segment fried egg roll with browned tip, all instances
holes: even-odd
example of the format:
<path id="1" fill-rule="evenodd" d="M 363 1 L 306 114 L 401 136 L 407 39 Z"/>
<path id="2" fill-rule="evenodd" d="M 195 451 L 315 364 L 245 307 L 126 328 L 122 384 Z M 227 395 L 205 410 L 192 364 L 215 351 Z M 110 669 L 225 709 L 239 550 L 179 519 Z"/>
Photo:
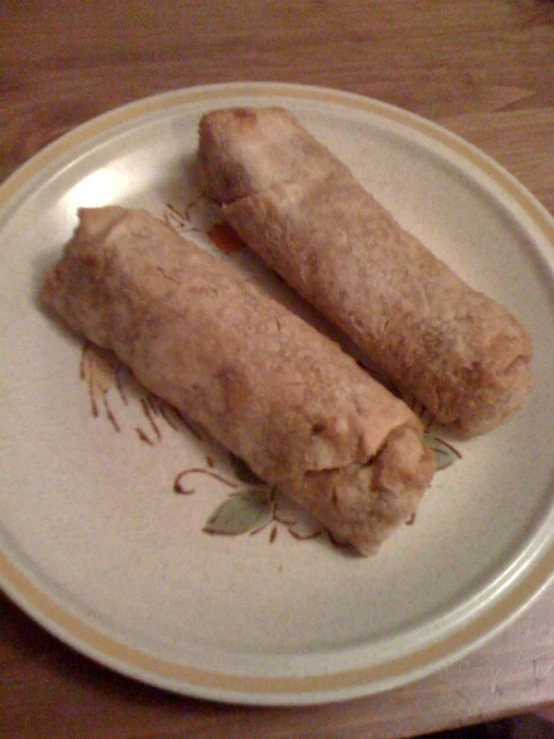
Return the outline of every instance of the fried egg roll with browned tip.
<path id="1" fill-rule="evenodd" d="M 256 474 L 291 497 L 323 523 L 336 540 L 365 555 L 375 552 L 384 539 L 402 523 L 410 520 L 435 471 L 432 455 L 422 442 L 422 425 L 410 409 L 376 382 L 335 344 L 264 293 L 227 263 L 184 239 L 167 225 L 143 211 L 109 207 L 79 211 L 80 224 L 43 286 L 43 300 L 73 328 L 101 347 L 113 350 L 145 387 L 203 426 L 215 439 L 246 462 Z"/>
<path id="2" fill-rule="evenodd" d="M 477 435 L 504 423 L 523 405 L 531 390 L 531 340 L 522 325 L 500 304 L 468 286 L 451 269 L 397 223 L 391 214 L 370 195 L 337 158 L 315 140 L 290 113 L 280 108 L 218 109 L 203 116 L 200 125 L 199 155 L 210 197 L 222 204 L 223 215 L 249 247 L 332 322 L 341 328 L 402 394 L 410 394 L 422 403 L 441 424 L 450 424 L 463 436 Z"/>

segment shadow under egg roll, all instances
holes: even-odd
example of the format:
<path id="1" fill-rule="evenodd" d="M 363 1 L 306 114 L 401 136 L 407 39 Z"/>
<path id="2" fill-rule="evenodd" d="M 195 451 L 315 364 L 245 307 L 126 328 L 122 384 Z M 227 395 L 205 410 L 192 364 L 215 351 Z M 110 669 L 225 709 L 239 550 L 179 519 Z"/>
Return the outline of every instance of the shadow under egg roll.
<path id="1" fill-rule="evenodd" d="M 222 204 L 223 215 L 247 245 L 306 299 L 346 333 L 368 358 L 403 394 L 411 394 L 427 408 L 440 423 L 449 424 L 464 437 L 480 434 L 506 422 L 524 403 L 533 385 L 529 364 L 532 352 L 530 338 L 520 323 L 497 302 L 470 287 L 414 237 L 405 231 L 332 153 L 314 139 L 289 112 L 279 107 L 219 109 L 202 116 L 199 132 L 199 156 L 210 197 Z"/>
<path id="2" fill-rule="evenodd" d="M 143 211 L 110 207 L 79 210 L 80 223 L 57 265 L 50 271 L 42 290 L 42 299 L 72 327 L 97 345 L 114 351 L 145 387 L 203 426 L 216 440 L 245 461 L 257 475 L 299 503 L 327 527 L 334 539 L 365 555 L 374 552 L 393 530 L 411 518 L 434 473 L 432 454 L 423 444 L 421 423 L 408 407 L 377 383 L 335 344 L 260 290 L 222 258 L 216 258 L 183 238 L 167 225 Z"/>

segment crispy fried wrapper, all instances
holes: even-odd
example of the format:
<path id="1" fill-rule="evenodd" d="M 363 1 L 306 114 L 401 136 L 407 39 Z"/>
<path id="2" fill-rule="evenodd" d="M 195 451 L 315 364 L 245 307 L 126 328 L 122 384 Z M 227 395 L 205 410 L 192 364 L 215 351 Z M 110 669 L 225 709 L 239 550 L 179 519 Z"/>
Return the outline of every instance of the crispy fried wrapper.
<path id="1" fill-rule="evenodd" d="M 200 122 L 199 156 L 209 195 L 222 205 L 223 214 L 247 245 L 357 344 L 369 359 L 403 394 L 410 394 L 423 404 L 441 424 L 449 424 L 463 436 L 478 435 L 507 421 L 524 403 L 531 391 L 531 340 L 522 325 L 498 302 L 473 289 L 396 222 L 392 215 L 369 194 L 342 163 L 311 136 L 289 112 L 280 108 L 219 109 L 206 114 Z"/>
<path id="2" fill-rule="evenodd" d="M 435 471 L 431 452 L 422 443 L 422 425 L 410 409 L 375 381 L 335 344 L 267 295 L 222 258 L 214 257 L 185 239 L 167 225 L 143 211 L 109 207 L 79 211 L 80 223 L 60 260 L 47 277 L 42 292 L 43 300 L 73 328 L 99 346 L 113 350 L 145 387 L 200 424 L 220 443 L 245 461 L 255 473 L 303 506 L 328 528 L 334 539 L 365 555 L 373 553 L 398 526 L 411 519 Z"/>

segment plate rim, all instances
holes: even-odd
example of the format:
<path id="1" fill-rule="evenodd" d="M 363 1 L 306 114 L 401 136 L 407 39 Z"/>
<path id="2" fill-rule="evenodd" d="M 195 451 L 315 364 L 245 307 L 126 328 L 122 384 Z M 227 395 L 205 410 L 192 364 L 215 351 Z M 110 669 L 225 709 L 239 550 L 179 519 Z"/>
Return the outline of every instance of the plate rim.
<path id="1" fill-rule="evenodd" d="M 317 675 L 291 675 L 284 677 L 264 677 L 222 673 L 164 659 L 119 641 L 66 610 L 46 590 L 41 588 L 0 549 L 0 585 L 6 594 L 44 628 L 83 654 L 129 677 L 178 693 L 232 703 L 259 705 L 301 705 L 325 703 L 373 694 L 406 684 L 449 665 L 478 648 L 514 621 L 539 597 L 554 577 L 554 544 L 553 540 L 531 564 L 518 582 L 472 619 L 438 641 L 402 656 L 389 659 L 380 664 Z M 42 149 L 16 169 L 0 186 L 0 227 L 20 198 L 24 199 L 26 186 L 30 186 L 61 160 L 89 141 L 124 124 L 154 116 L 178 106 L 233 97 L 277 98 L 284 97 L 328 103 L 377 115 L 410 128 L 444 146 L 477 168 L 517 203 L 550 243 L 554 246 L 554 219 L 533 194 L 501 165 L 477 147 L 442 126 L 419 115 L 373 98 L 325 87 L 277 82 L 237 82 L 194 86 L 142 98 L 112 109 L 76 127 Z"/>

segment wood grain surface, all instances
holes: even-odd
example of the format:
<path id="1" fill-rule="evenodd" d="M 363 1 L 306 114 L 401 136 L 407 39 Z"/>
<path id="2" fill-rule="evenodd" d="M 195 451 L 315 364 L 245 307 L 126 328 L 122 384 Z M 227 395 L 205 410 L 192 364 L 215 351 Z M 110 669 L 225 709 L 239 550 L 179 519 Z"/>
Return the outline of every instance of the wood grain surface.
<path id="1" fill-rule="evenodd" d="M 89 118 L 141 97 L 192 85 L 239 80 L 285 81 L 334 87 L 385 100 L 442 123 L 499 160 L 554 213 L 554 2 L 548 0 L 218 0 L 212 4 L 199 0 L 105 0 L 0 0 L 0 181 L 49 142 Z M 37 737 L 94 737 L 98 739 L 204 737 L 392 738 L 405 737 L 519 712 L 554 700 L 554 591 L 551 587 L 532 608 L 503 634 L 460 663 L 407 687 L 369 698 L 325 706 L 288 709 L 232 707 L 175 696 L 123 678 L 75 653 L 37 626 L 4 596 L 0 596 L 0 737 L 29 739 Z"/>

